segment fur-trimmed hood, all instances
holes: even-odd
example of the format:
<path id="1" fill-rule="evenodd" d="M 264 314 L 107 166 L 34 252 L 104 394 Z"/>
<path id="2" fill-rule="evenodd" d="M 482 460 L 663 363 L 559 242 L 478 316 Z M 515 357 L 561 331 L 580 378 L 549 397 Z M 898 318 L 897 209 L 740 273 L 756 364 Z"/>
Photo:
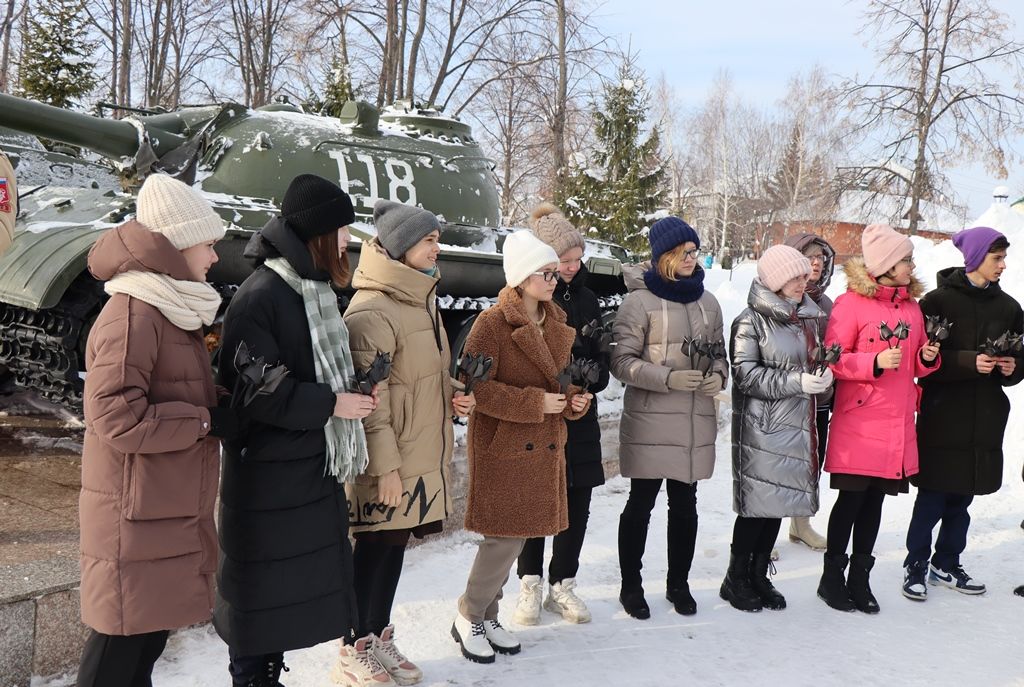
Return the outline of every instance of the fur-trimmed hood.
<path id="1" fill-rule="evenodd" d="M 879 284 L 876 279 L 869 274 L 863 257 L 858 256 L 847 261 L 843 267 L 847 282 L 847 289 L 868 298 L 886 298 L 919 299 L 925 291 L 925 286 L 913 272 L 911 276 L 911 281 L 907 287 L 891 287 Z"/>

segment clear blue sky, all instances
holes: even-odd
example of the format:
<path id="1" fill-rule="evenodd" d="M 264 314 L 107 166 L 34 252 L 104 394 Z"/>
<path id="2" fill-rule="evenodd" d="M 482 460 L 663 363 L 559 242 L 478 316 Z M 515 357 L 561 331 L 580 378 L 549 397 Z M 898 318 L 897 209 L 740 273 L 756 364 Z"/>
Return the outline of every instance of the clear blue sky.
<path id="1" fill-rule="evenodd" d="M 729 0 L 723 2 L 684 0 L 606 0 L 597 12 L 596 22 L 606 34 L 618 36 L 623 46 L 630 43 L 651 80 L 663 73 L 686 108 L 700 105 L 719 69 L 728 68 L 738 93 L 750 101 L 763 106 L 772 106 L 784 95 L 789 77 L 818 63 L 829 73 L 837 75 L 871 74 L 875 61 L 866 37 L 857 34 L 864 2 L 835 0 Z M 1007 184 L 1015 198 L 1024 195 L 1024 166 L 1016 162 L 1011 168 L 1009 181 L 999 181 L 977 164 L 947 171 L 961 200 L 969 206 L 968 221 L 979 215 L 991 204 L 991 191 L 997 184 Z M 1012 0 L 993 0 L 993 5 L 1009 13 Z M 1024 27 L 1019 22 L 1014 29 L 1017 40 L 1024 40 Z M 1024 140 L 1017 140 L 1018 152 L 1024 152 Z"/>

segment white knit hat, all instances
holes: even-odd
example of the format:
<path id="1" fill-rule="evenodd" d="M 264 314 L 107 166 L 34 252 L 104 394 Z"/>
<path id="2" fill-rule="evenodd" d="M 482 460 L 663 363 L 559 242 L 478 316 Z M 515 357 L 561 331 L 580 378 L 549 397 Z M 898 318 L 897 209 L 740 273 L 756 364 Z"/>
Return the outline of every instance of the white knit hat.
<path id="1" fill-rule="evenodd" d="M 522 230 L 514 233 L 506 238 L 502 250 L 504 271 L 506 278 L 507 285 L 513 287 L 518 286 L 528 278 L 530 274 L 549 264 L 559 262 L 559 257 L 553 248 L 536 237 L 531 231 Z"/>
<path id="2" fill-rule="evenodd" d="M 150 230 L 164 235 L 179 251 L 205 242 L 220 240 L 225 234 L 225 228 L 221 219 L 214 211 L 208 201 L 189 185 L 163 174 L 151 174 L 143 184 L 137 199 L 137 220 Z"/>

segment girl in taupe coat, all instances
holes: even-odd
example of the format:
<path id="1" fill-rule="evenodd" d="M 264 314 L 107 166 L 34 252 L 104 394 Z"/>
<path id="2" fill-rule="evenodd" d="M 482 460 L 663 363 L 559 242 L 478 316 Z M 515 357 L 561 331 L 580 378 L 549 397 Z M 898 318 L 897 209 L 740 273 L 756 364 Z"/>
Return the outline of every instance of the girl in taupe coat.
<path id="1" fill-rule="evenodd" d="M 628 614 L 641 620 L 650 617 L 640 574 L 649 520 L 663 479 L 666 483 L 669 504 L 667 596 L 680 614 L 695 614 L 696 604 L 688 589 L 688 575 L 695 547 L 697 527 L 696 481 L 710 478 L 714 469 L 717 422 L 713 398 L 723 387 L 728 373 L 725 359 L 717 360 L 706 377 L 683 352 L 683 340 L 694 336 L 720 345 L 724 341 L 721 309 L 715 298 L 703 288 L 704 272 L 696 262 L 700 242 L 697 233 L 678 217 L 665 217 L 650 227 L 652 263 L 624 269 L 629 292 L 619 309 L 613 331 L 615 344 L 611 364 L 612 374 L 626 385 L 623 414 L 620 424 L 620 474 L 631 479 L 630 493 L 619 523 L 619 556 L 622 579 L 620 600 Z"/>
<path id="2" fill-rule="evenodd" d="M 358 654 L 368 650 L 395 682 L 405 685 L 420 681 L 423 672 L 396 649 L 390 615 L 410 534 L 419 538 L 442 531 L 443 519 L 451 512 L 450 465 L 454 442 L 451 415 L 466 416 L 476 401 L 472 396 L 454 396 L 450 370 L 450 348 L 435 300 L 440 275 L 435 262 L 440 251 L 440 223 L 434 214 L 420 208 L 381 199 L 375 205 L 373 218 L 378 237 L 363 244 L 352 285 L 358 290 L 345 313 L 355 368 L 368 368 L 379 353 L 388 353 L 392 362 L 390 376 L 378 386 L 379 406 L 364 420 L 369 460 L 365 472 L 347 485 L 350 527 L 356 542 L 353 553 L 354 577 L 359 622 L 354 643 L 342 651 L 341 674 L 358 675 L 372 659 Z"/>
<path id="3" fill-rule="evenodd" d="M 238 425 L 232 410 L 220 409 L 201 327 L 211 324 L 220 304 L 219 294 L 205 283 L 206 270 L 218 260 L 212 244 L 224 235 L 223 224 L 206 201 L 185 184 L 162 175 L 149 176 L 138 196 L 138 219 L 105 233 L 89 252 L 88 268 L 111 296 L 95 322 L 87 341 L 84 410 L 86 429 L 82 458 L 81 527 L 81 619 L 91 630 L 84 649 L 77 684 L 83 687 L 115 687 L 148 684 L 153 665 L 162 653 L 169 631 L 209 620 L 213 604 L 217 546 L 213 515 L 219 475 L 219 436 L 229 436 Z"/>

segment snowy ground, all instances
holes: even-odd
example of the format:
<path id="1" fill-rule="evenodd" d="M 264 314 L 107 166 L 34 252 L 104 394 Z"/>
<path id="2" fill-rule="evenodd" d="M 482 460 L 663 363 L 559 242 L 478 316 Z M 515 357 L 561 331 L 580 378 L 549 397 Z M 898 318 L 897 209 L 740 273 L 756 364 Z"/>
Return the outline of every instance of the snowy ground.
<path id="1" fill-rule="evenodd" d="M 914 494 L 887 499 L 873 583 L 883 611 L 877 616 L 832 611 L 815 597 L 822 556 L 786 540 L 784 525 L 776 583 L 790 604 L 785 611 L 750 614 L 734 610 L 717 597 L 726 566 L 733 519 L 727 442 L 720 442 L 716 476 L 700 485 L 698 506 L 701 519 L 696 556 L 690 580 L 700 610 L 690 618 L 676 615 L 664 597 L 666 519 L 663 494 L 652 520 L 646 558 L 646 588 L 653 618 L 641 622 L 627 617 L 617 602 L 616 525 L 628 482 L 618 477 L 596 492 L 579 578 L 581 594 L 595 616 L 591 624 L 575 626 L 545 612 L 540 626 L 522 629 L 509 621 L 518 589 L 514 579 L 507 584 L 500 619 L 522 639 L 523 652 L 485 667 L 467 662 L 449 636 L 449 627 L 475 551 L 475 535 L 460 532 L 410 550 L 394 613 L 402 648 L 426 672 L 423 684 L 496 687 L 660 684 L 820 686 L 857 683 L 864 678 L 883 685 L 1024 685 L 1024 656 L 1019 649 L 1024 600 L 1012 595 L 1013 586 L 1024 583 L 1024 533 L 1019 529 L 1024 507 L 1019 454 L 1008 462 L 1003 490 L 975 502 L 970 543 L 964 562 L 971 573 L 989 585 L 989 594 L 973 598 L 935 587 L 926 603 L 914 603 L 900 596 L 902 547 Z M 156 670 L 153 683 L 162 687 L 211 687 L 227 684 L 227 649 L 209 627 L 175 634 Z M 336 646 L 330 643 L 285 655 L 291 670 L 282 681 L 288 686 L 327 687 Z M 823 510 L 814 521 L 823 531 L 834 494 L 825 488 Z"/>

